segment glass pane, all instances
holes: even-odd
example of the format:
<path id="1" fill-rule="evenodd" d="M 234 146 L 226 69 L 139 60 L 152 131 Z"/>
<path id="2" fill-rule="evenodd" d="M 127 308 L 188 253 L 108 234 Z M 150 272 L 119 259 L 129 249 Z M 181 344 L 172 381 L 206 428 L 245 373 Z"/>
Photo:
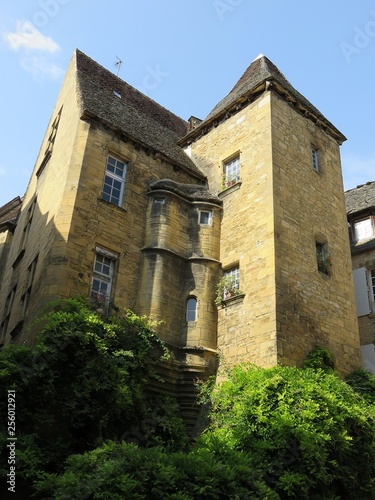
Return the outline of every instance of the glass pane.
<path id="1" fill-rule="evenodd" d="M 196 320 L 197 300 L 194 298 L 189 298 L 187 302 L 186 320 L 189 321 L 196 321 Z"/>
<path id="2" fill-rule="evenodd" d="M 205 225 L 209 225 L 210 223 L 211 216 L 211 212 L 202 212 L 204 211 L 200 212 L 200 224 Z"/>

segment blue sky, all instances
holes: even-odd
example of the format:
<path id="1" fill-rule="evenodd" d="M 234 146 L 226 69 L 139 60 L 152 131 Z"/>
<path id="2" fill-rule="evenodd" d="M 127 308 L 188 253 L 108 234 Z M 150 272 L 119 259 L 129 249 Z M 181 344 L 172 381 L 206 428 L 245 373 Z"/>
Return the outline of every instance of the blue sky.
<path id="1" fill-rule="evenodd" d="M 107 68 L 116 73 L 116 57 L 121 59 L 120 77 L 184 119 L 194 115 L 203 119 L 219 100 L 226 95 L 254 58 L 260 53 L 266 55 L 284 74 L 291 84 L 316 106 L 348 139 L 341 149 L 345 190 L 375 179 L 375 64 L 375 4 L 369 0 L 298 0 L 258 2 L 251 0 L 45 0 L 19 0 L 15 2 L 2 2 L 0 9 L 0 42 L 1 72 L 0 85 L 2 153 L 0 157 L 0 206 L 16 196 L 24 193 L 66 69 L 74 49 L 78 48 Z"/>

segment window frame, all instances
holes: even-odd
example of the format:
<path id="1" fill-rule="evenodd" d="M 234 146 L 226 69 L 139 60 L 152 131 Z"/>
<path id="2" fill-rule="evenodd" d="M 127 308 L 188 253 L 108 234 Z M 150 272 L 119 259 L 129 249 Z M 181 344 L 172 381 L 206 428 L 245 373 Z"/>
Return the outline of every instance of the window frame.
<path id="1" fill-rule="evenodd" d="M 197 321 L 198 313 L 198 301 L 196 297 L 194 296 L 189 296 L 186 302 L 186 320 L 188 323 L 192 323 Z M 194 300 L 194 308 L 189 308 L 189 303 L 192 303 Z M 193 319 L 189 318 L 191 313 L 193 313 L 194 314 Z"/>
<path id="2" fill-rule="evenodd" d="M 224 270 L 223 272 L 223 276 L 224 280 L 228 278 L 232 279 L 233 276 L 234 278 L 234 282 L 233 286 L 229 289 L 224 287 L 223 292 L 223 300 L 225 300 L 234 296 L 240 292 L 240 270 L 239 265 L 237 265 Z"/>
<path id="3" fill-rule="evenodd" d="M 212 226 L 213 214 L 212 210 L 207 210 L 199 209 L 198 212 L 198 224 L 202 226 Z M 202 214 L 208 214 L 208 223 L 202 222 Z"/>
<path id="4" fill-rule="evenodd" d="M 223 161 L 223 189 L 226 189 L 240 181 L 241 169 L 240 153 L 239 152 Z M 235 165 L 235 167 L 232 166 Z"/>
<path id="5" fill-rule="evenodd" d="M 367 269 L 367 277 L 368 287 L 370 299 L 370 306 L 372 311 L 375 312 L 375 268 L 371 269 Z"/>
<path id="6" fill-rule="evenodd" d="M 355 242 L 362 241 L 369 239 L 370 239 L 375 236 L 374 223 L 374 219 L 372 215 L 367 215 L 367 216 L 354 220 L 352 224 L 352 228 L 353 238 Z M 366 222 L 368 222 L 370 227 L 371 234 L 369 235 L 364 234 L 366 235 L 364 237 L 360 237 L 358 234 L 358 225 L 365 223 Z"/>
<path id="7" fill-rule="evenodd" d="M 321 169 L 320 163 L 320 152 L 319 148 L 315 147 L 316 146 L 311 146 L 311 155 L 312 167 L 315 172 L 320 173 Z"/>
<path id="8" fill-rule="evenodd" d="M 331 258 L 329 253 L 328 244 L 327 242 L 323 243 L 323 242 L 317 240 L 315 243 L 315 247 L 317 267 L 318 271 L 323 274 L 327 276 L 331 276 Z"/>
<path id="9" fill-rule="evenodd" d="M 101 197 L 103 200 L 116 206 L 122 206 L 126 175 L 128 163 L 110 154 L 108 154 L 106 162 L 106 168 L 104 176 Z M 110 171 L 108 166 L 112 166 L 116 171 L 117 164 L 123 164 L 123 172 L 121 176 L 115 172 Z M 118 201 L 116 201 L 118 197 L 113 195 L 114 185 L 115 182 L 120 182 L 120 187 L 119 192 Z M 110 186 L 111 192 L 107 194 L 104 190 L 105 186 Z M 110 159 L 114 160 L 115 164 L 113 165 L 110 163 Z M 111 183 L 106 182 L 108 177 L 111 181 Z"/>
<path id="10" fill-rule="evenodd" d="M 92 301 L 103 305 L 105 312 L 108 312 L 109 307 L 112 294 L 115 272 L 115 264 L 119 255 L 103 249 L 99 247 L 96 247 L 95 252 L 95 256 L 92 274 L 92 277 L 90 289 L 90 298 Z M 94 290 L 94 281 L 99 282 L 99 286 L 98 290 Z M 102 293 L 102 283 L 107 285 L 105 293 Z M 104 266 L 108 267 L 108 273 L 103 273 L 103 268 Z M 97 264 L 102 266 L 101 270 L 97 270 Z M 98 263 L 99 257 L 102 262 Z"/>

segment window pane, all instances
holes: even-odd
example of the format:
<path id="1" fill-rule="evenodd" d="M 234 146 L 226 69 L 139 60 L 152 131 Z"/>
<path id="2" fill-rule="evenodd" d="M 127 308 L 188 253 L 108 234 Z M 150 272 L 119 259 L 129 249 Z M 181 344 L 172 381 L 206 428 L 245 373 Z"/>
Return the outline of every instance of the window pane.
<path id="1" fill-rule="evenodd" d="M 240 180 L 240 159 L 241 158 L 237 157 L 224 164 L 224 172 L 226 188 L 232 184 Z"/>
<path id="2" fill-rule="evenodd" d="M 369 238 L 373 235 L 372 222 L 370 218 L 364 220 L 356 222 L 354 225 L 355 236 L 356 240 L 360 240 L 364 239 Z"/>
<path id="3" fill-rule="evenodd" d="M 211 223 L 211 212 L 207 211 L 202 211 L 200 212 L 200 216 L 199 223 L 202 225 L 210 225 Z"/>
<path id="4" fill-rule="evenodd" d="M 196 321 L 197 303 L 197 299 L 192 297 L 193 298 L 189 298 L 187 302 L 186 319 L 188 322 L 191 321 Z"/>
<path id="5" fill-rule="evenodd" d="M 319 155 L 318 150 L 314 149 L 312 149 L 312 165 L 314 169 L 314 170 L 319 171 Z"/>
<path id="6" fill-rule="evenodd" d="M 120 161 L 110 156 L 107 159 L 106 169 L 106 173 L 103 186 L 102 197 L 103 199 L 119 206 L 121 205 L 124 182 L 126 171 L 126 163 Z"/>

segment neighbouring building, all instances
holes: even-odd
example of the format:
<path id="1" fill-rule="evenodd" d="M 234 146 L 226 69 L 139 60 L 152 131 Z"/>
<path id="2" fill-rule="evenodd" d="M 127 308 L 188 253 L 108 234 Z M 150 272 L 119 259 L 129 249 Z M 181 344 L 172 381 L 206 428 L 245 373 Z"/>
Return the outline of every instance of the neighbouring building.
<path id="1" fill-rule="evenodd" d="M 20 197 L 17 197 L 12 200 L 0 208 L 0 283 L 2 283 L 2 276 L 7 260 L 8 253 L 10 249 L 16 224 L 21 208 L 22 201 Z"/>
<path id="2" fill-rule="evenodd" d="M 369 182 L 350 190 L 345 193 L 351 246 L 353 274 L 354 278 L 357 309 L 363 367 L 375 374 L 375 231 L 374 227 L 375 205 L 375 182 Z"/>
<path id="3" fill-rule="evenodd" d="M 216 371 L 218 355 L 222 366 L 248 361 L 267 367 L 279 364 L 301 366 L 307 354 L 318 344 L 330 349 L 339 372 L 343 375 L 360 366 L 360 348 L 339 148 L 345 138 L 314 106 L 290 85 L 281 72 L 263 55 L 254 60 L 230 92 L 203 121 L 195 117 L 185 122 L 77 50 L 71 60 L 29 183 L 3 273 L 0 304 L 1 342 L 33 343 L 33 330 L 26 328 L 42 306 L 52 300 L 77 295 L 89 296 L 106 310 L 113 304 L 163 321 L 158 332 L 171 346 L 173 355 L 168 368 L 171 383 L 181 394 L 181 386 L 190 392 L 192 378 L 206 376 Z M 217 298 L 216 286 L 223 275 L 227 281 Z"/>

